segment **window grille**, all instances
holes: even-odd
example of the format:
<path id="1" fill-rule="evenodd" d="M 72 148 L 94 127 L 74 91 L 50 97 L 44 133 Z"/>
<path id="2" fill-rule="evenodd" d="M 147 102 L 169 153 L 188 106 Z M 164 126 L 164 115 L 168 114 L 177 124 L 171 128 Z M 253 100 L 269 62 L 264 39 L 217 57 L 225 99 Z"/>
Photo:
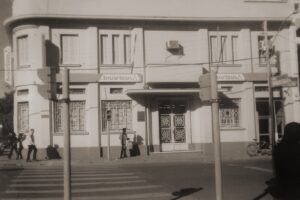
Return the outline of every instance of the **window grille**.
<path id="1" fill-rule="evenodd" d="M 22 36 L 17 38 L 17 52 L 18 62 L 19 66 L 24 66 L 28 65 L 29 57 L 28 39 L 28 38 L 27 34 L 26 36 Z"/>
<path id="2" fill-rule="evenodd" d="M 130 100 L 115 100 L 111 101 L 102 101 L 102 128 L 103 131 L 106 131 L 107 129 L 106 110 L 111 110 L 111 128 L 109 129 L 115 130 L 119 130 L 123 128 L 126 128 L 130 130 L 132 129 L 132 111 L 131 104 L 132 104 Z"/>
<path id="3" fill-rule="evenodd" d="M 85 101 L 71 101 L 69 105 L 70 121 L 70 129 L 71 133 L 82 132 L 86 131 L 85 130 Z M 54 108 L 54 128 L 55 132 L 63 132 L 64 121 L 63 120 L 62 105 L 64 105 L 60 102 L 56 102 Z"/>
<path id="4" fill-rule="evenodd" d="M 21 132 L 26 132 L 29 128 L 29 103 L 27 102 L 20 102 L 17 104 L 18 118 L 18 131 Z"/>
<path id="5" fill-rule="evenodd" d="M 240 99 L 221 99 L 220 103 L 219 104 L 219 112 L 220 122 L 220 126 L 224 128 L 225 127 L 239 127 L 240 125 Z"/>

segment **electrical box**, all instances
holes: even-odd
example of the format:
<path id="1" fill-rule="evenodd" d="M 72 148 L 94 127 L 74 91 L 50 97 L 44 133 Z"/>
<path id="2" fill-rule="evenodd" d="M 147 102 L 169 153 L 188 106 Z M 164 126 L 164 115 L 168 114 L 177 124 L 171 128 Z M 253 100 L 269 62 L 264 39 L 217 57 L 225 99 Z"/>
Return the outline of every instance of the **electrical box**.
<path id="1" fill-rule="evenodd" d="M 180 46 L 178 40 L 170 40 L 166 42 L 166 46 L 167 50 L 176 50 L 180 49 Z"/>

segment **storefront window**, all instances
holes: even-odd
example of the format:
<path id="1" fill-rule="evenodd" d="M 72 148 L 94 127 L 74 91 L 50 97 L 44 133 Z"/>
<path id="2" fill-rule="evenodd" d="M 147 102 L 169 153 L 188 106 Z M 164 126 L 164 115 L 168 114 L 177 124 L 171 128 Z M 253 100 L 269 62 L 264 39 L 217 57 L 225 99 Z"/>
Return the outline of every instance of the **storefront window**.
<path id="1" fill-rule="evenodd" d="M 240 127 L 240 99 L 221 99 L 219 106 L 219 109 L 220 125 L 223 128 L 229 127 L 227 128 L 234 127 Z"/>
<path id="2" fill-rule="evenodd" d="M 107 125 L 106 114 L 107 110 L 111 110 L 111 125 L 110 129 L 113 130 L 119 130 L 123 128 L 126 128 L 130 130 L 132 129 L 132 114 L 131 101 L 129 100 L 114 100 L 110 101 L 102 101 L 102 130 L 105 131 L 107 130 Z"/>

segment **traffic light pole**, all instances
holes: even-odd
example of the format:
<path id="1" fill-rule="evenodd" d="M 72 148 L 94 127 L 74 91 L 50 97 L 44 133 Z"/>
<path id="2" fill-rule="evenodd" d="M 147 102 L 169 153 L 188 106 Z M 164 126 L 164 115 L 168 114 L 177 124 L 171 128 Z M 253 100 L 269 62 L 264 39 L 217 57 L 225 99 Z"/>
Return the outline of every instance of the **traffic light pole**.
<path id="1" fill-rule="evenodd" d="M 107 120 L 107 159 L 110 160 L 110 124 L 111 124 L 110 120 Z"/>
<path id="2" fill-rule="evenodd" d="M 264 42 L 266 46 L 266 58 L 267 76 L 268 85 L 269 97 L 269 113 L 270 117 L 269 124 L 269 130 L 270 144 L 271 144 L 273 148 L 275 144 L 275 140 L 274 121 L 274 115 L 273 98 L 272 79 L 272 73 L 271 69 L 269 55 L 270 57 L 269 47 L 268 34 L 267 21 L 264 21 L 263 23 L 264 35 Z"/>
<path id="3" fill-rule="evenodd" d="M 222 176 L 221 155 L 221 142 L 220 138 L 219 119 L 219 104 L 218 100 L 217 83 L 217 79 L 216 72 L 212 71 L 211 72 L 211 79 L 210 77 L 211 85 L 211 97 L 212 119 L 213 139 L 214 150 L 215 170 L 215 175 L 216 195 L 216 200 L 222 200 Z"/>
<path id="4" fill-rule="evenodd" d="M 63 109 L 64 127 L 64 200 L 71 200 L 71 165 L 70 160 L 71 162 L 70 143 L 70 132 L 69 111 L 69 69 L 65 68 L 63 69 L 62 84 L 62 89 L 63 93 L 62 94 Z"/>

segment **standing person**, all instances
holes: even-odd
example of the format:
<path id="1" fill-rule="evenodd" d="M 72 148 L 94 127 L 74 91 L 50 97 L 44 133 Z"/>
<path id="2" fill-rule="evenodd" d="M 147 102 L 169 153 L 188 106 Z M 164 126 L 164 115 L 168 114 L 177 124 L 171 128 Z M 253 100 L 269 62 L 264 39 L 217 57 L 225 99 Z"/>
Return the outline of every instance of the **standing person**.
<path id="1" fill-rule="evenodd" d="M 127 153 L 126 144 L 128 139 L 127 137 L 126 128 L 123 128 L 123 131 L 121 137 L 121 146 L 122 144 L 120 158 L 122 158 L 127 157 Z"/>
<path id="2" fill-rule="evenodd" d="M 15 151 L 17 156 L 17 140 L 16 135 L 13 131 L 11 132 L 10 132 L 8 136 L 8 140 L 10 147 L 10 154 L 9 152 L 8 157 L 10 160 L 13 153 L 13 151 Z"/>
<path id="3" fill-rule="evenodd" d="M 25 138 L 25 135 L 22 133 L 21 132 L 18 136 L 17 141 L 17 159 L 23 159 L 22 153 L 23 147 L 23 142 Z"/>
<path id="4" fill-rule="evenodd" d="M 27 157 L 26 161 L 29 162 L 30 162 L 30 157 L 32 150 L 33 152 L 33 160 L 36 160 L 37 149 L 35 145 L 34 129 L 30 129 L 30 132 L 28 138 L 28 150 Z"/>
<path id="5" fill-rule="evenodd" d="M 275 171 L 278 184 L 276 189 L 277 197 L 281 200 L 300 200 L 300 190 L 299 192 L 300 184 L 300 128 L 300 124 L 295 122 L 291 122 L 285 126 L 284 133 L 282 140 L 274 150 Z"/>

